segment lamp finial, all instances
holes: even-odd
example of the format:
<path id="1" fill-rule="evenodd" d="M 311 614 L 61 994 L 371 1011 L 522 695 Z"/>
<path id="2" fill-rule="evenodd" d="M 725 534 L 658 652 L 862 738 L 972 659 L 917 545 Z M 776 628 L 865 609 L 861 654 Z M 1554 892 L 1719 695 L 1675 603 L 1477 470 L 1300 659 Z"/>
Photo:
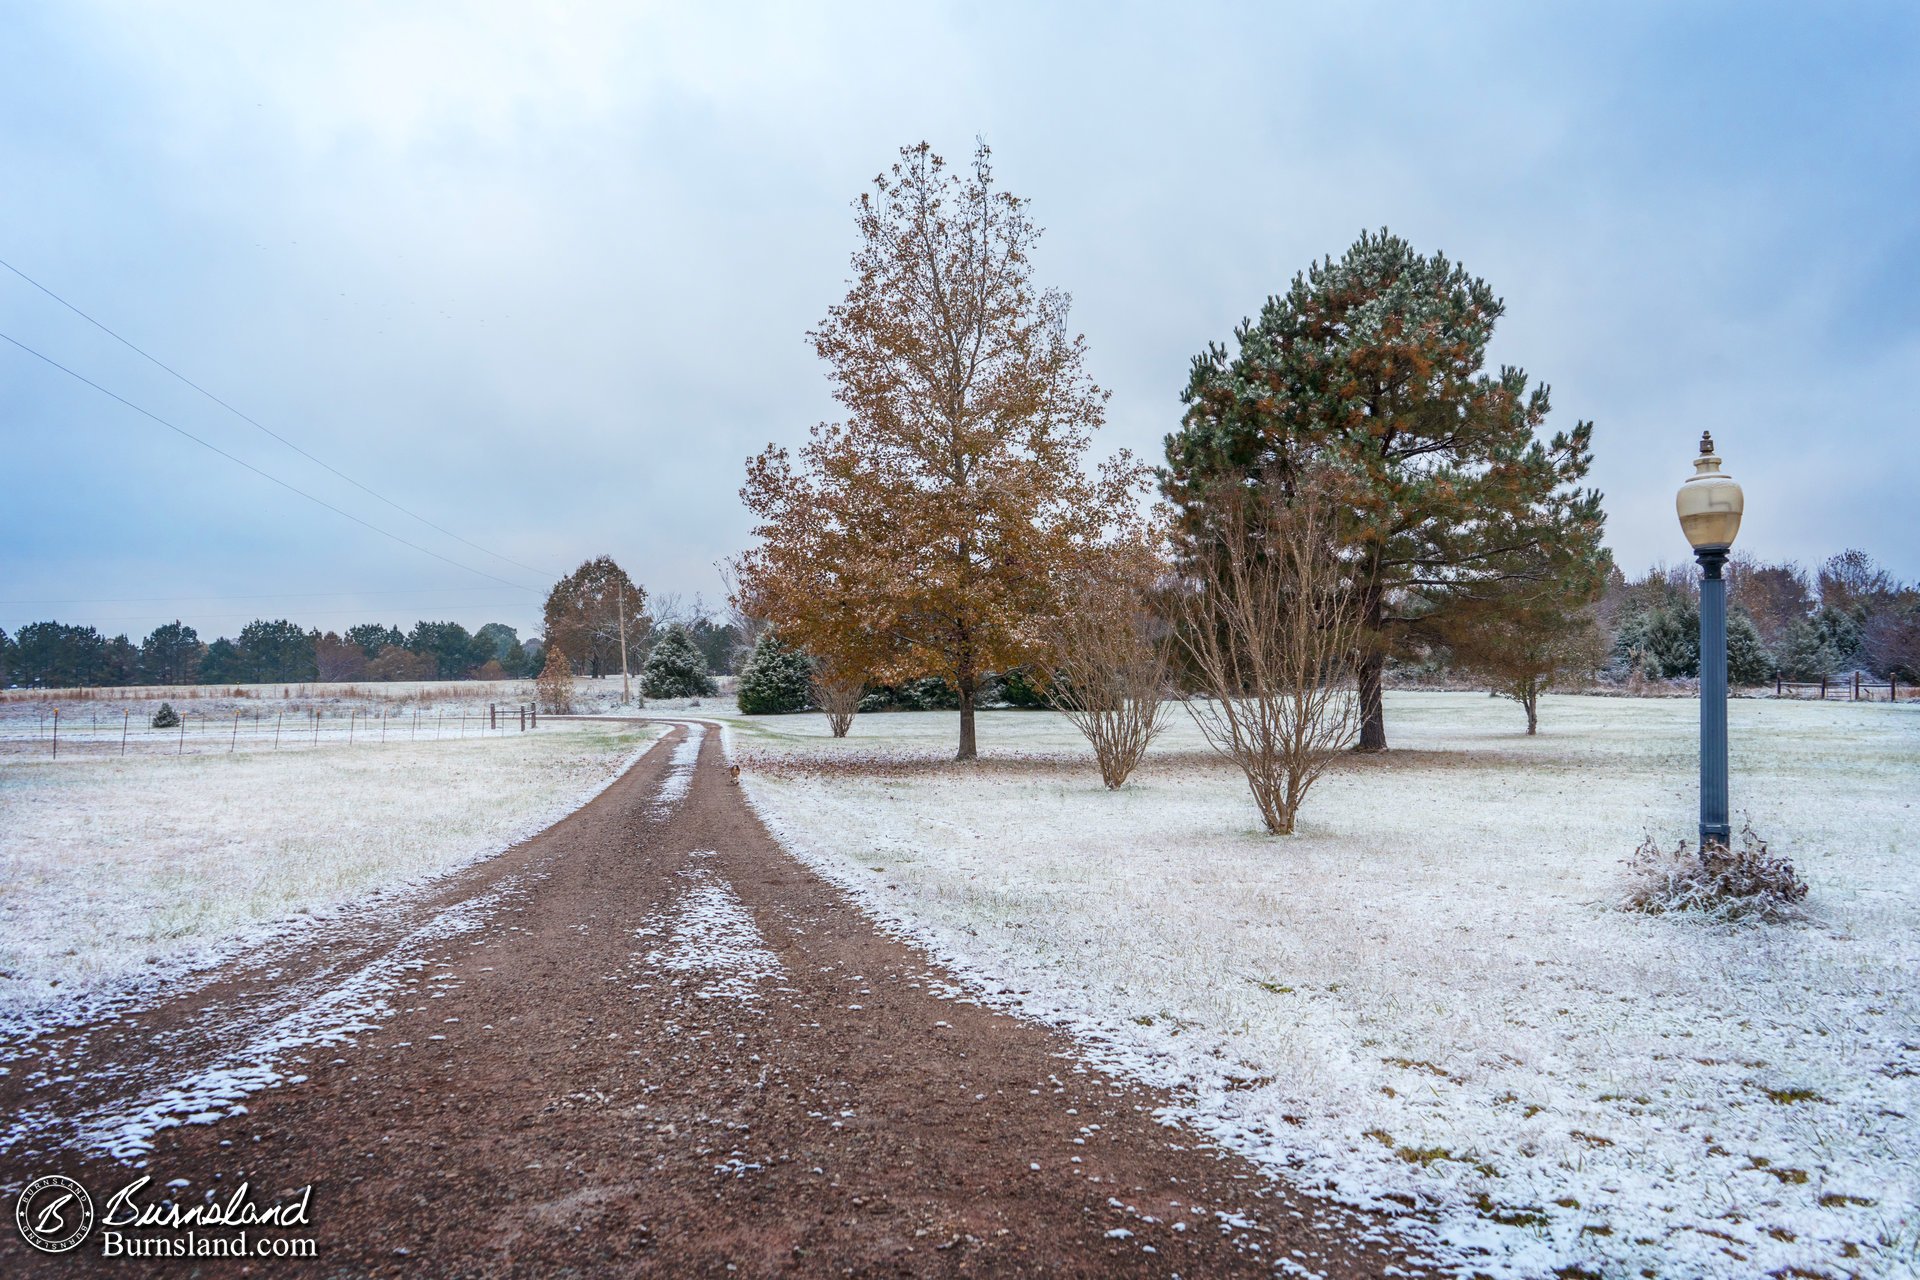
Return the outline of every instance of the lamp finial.
<path id="1" fill-rule="evenodd" d="M 1700 444 L 1700 453 L 1702 456 L 1711 455 L 1714 451 L 1714 446 L 1710 432 L 1703 431 Z"/>

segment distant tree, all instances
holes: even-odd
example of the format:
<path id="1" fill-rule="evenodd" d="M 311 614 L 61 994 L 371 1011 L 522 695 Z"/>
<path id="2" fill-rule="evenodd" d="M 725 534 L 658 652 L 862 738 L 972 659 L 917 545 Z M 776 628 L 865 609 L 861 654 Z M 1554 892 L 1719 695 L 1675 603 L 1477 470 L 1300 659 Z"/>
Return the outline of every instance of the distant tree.
<path id="1" fill-rule="evenodd" d="M 811 665 L 805 653 L 784 643 L 775 631 L 768 630 L 761 634 L 740 672 L 736 700 L 741 713 L 753 715 L 791 713 L 807 709 L 810 693 Z"/>
<path id="2" fill-rule="evenodd" d="M 208 645 L 200 666 L 200 684 L 235 685 L 253 682 L 257 677 L 251 657 L 239 645 L 225 637 L 220 637 Z"/>
<path id="3" fill-rule="evenodd" d="M 543 613 L 546 647 L 565 651 L 575 671 L 596 677 L 620 671 L 623 636 L 629 657 L 629 670 L 636 666 L 649 625 L 645 609 L 647 595 L 610 557 L 604 555 L 584 563 L 550 590 Z"/>
<path id="4" fill-rule="evenodd" d="M 205 649 L 195 630 L 177 620 L 156 627 L 141 645 L 139 664 L 142 682 L 157 685 L 181 685 L 194 683 L 198 680 L 200 666 Z"/>
<path id="5" fill-rule="evenodd" d="M 1845 660 L 1834 644 L 1831 634 L 1812 619 L 1804 616 L 1793 620 L 1772 650 L 1780 678 L 1793 681 L 1813 681 L 1830 677 L 1842 669 Z"/>
<path id="6" fill-rule="evenodd" d="M 937 675 L 955 689 L 960 710 L 958 760 L 977 755 L 975 704 L 987 675 L 1037 657 L 1032 623 L 1047 611 L 1053 570 L 1134 502 L 1141 472 L 1124 453 L 1093 482 L 1080 467 L 1107 398 L 1085 371 L 1085 340 L 1069 333 L 1067 296 L 1035 286 L 1030 257 L 1040 234 L 1021 199 L 995 187 L 988 147 L 978 146 L 967 174 L 953 174 L 925 143 L 908 148 L 855 207 L 859 234 L 849 291 L 810 336 L 848 416 L 841 423 L 816 425 L 796 469 L 785 450 L 771 447 L 750 461 L 742 498 L 757 518 L 757 546 L 740 559 L 736 593 L 792 642 L 821 657 L 833 653 L 837 631 L 855 617 L 857 631 L 888 639 L 886 679 Z"/>
<path id="7" fill-rule="evenodd" d="M 1891 600 L 1896 593 L 1897 585 L 1888 573 L 1879 567 L 1870 555 L 1861 550 L 1850 549 L 1828 559 L 1817 573 L 1816 586 L 1820 605 L 1853 616 L 1861 621 Z"/>
<path id="8" fill-rule="evenodd" d="M 435 680 L 438 676 L 438 661 L 432 653 L 415 654 L 402 645 L 391 645 L 381 650 L 378 656 L 369 661 L 366 668 L 367 678 L 385 682 L 403 682 Z"/>
<path id="9" fill-rule="evenodd" d="M 1805 570 L 1790 562 L 1766 563 L 1736 552 L 1728 572 L 1730 605 L 1744 609 L 1754 621 L 1764 643 L 1771 649 L 1776 649 L 1794 624 L 1807 618 L 1813 607 L 1813 589 Z"/>
<path id="10" fill-rule="evenodd" d="M 1920 683 L 1920 586 L 1902 588 L 1888 604 L 1870 619 L 1864 631 L 1864 648 L 1869 668 L 1877 675 L 1911 683 Z"/>
<path id="11" fill-rule="evenodd" d="M 369 661 L 362 646 L 349 638 L 343 638 L 332 632 L 327 632 L 315 641 L 315 661 L 319 680 L 327 682 L 351 682 L 366 679 Z"/>
<path id="12" fill-rule="evenodd" d="M 344 639 L 360 646 L 365 657 L 371 659 L 379 655 L 382 650 L 390 646 L 405 646 L 405 636 L 397 627 L 374 623 L 351 626 L 344 634 Z"/>
<path id="13" fill-rule="evenodd" d="M 493 641 L 471 635 L 462 625 L 454 622 L 430 622 L 422 620 L 416 623 L 407 636 L 406 648 L 417 656 L 431 658 L 433 671 L 426 679 L 454 680 L 464 678 L 474 669 L 496 656 Z"/>
<path id="14" fill-rule="evenodd" d="M 475 634 L 477 639 L 484 640 L 491 648 L 491 658 L 499 664 L 503 677 L 518 677 L 527 674 L 527 654 L 514 628 L 498 622 L 483 625 Z"/>
<path id="15" fill-rule="evenodd" d="M 1493 692 L 1516 701 L 1524 710 L 1528 735 L 1537 734 L 1539 698 L 1548 689 L 1589 679 L 1608 662 L 1608 643 L 1588 602 L 1531 584 L 1520 584 L 1454 612 L 1440 632 L 1454 664 L 1462 671 L 1487 681 Z"/>
<path id="16" fill-rule="evenodd" d="M 571 714 L 574 679 L 571 665 L 564 651 L 557 646 L 548 650 L 545 664 L 536 681 L 537 691 L 542 710 L 550 714 Z"/>
<path id="17" fill-rule="evenodd" d="M 260 682 L 304 682 L 318 679 L 315 656 L 315 635 L 286 620 L 270 621 L 256 620 L 242 629 L 238 642 L 249 658 L 253 671 L 253 680 Z"/>
<path id="18" fill-rule="evenodd" d="M 732 673 L 735 669 L 736 657 L 743 663 L 752 649 L 738 650 L 739 637 L 728 622 L 707 610 L 696 600 L 694 612 L 685 625 L 689 637 L 702 654 L 710 672 Z"/>
<path id="19" fill-rule="evenodd" d="M 14 661 L 14 645 L 4 628 L 0 628 L 0 689 L 10 687 L 13 681 Z"/>
<path id="20" fill-rule="evenodd" d="M 121 634 L 105 642 L 103 653 L 102 667 L 97 682 L 103 685 L 127 686 L 139 683 L 140 649 L 131 642 L 128 636 Z"/>
<path id="21" fill-rule="evenodd" d="M 653 645 L 642 673 L 642 690 L 648 698 L 680 698 L 709 696 L 715 692 L 714 683 L 708 674 L 705 659 L 682 626 L 675 624 L 666 628 Z"/>
<path id="22" fill-rule="evenodd" d="M 1655 679 L 1696 678 L 1699 674 L 1700 648 L 1698 599 L 1688 594 L 1675 594 L 1664 600 L 1645 605 L 1624 618 L 1614 638 L 1614 657 L 1616 670 L 1635 671 Z M 1733 686 L 1755 686 L 1773 679 L 1774 661 L 1762 641 L 1757 627 L 1742 607 L 1728 610 L 1728 679 Z"/>
<path id="23" fill-rule="evenodd" d="M 1443 624 L 1449 612 L 1508 582 L 1591 577 L 1597 587 L 1604 573 L 1601 494 L 1578 488 L 1592 464 L 1590 422 L 1539 440 L 1550 409 L 1547 389 L 1513 366 L 1484 373 L 1487 348 L 1505 305 L 1486 284 L 1440 254 L 1427 258 L 1384 230 L 1363 236 L 1339 259 L 1314 264 L 1236 332 L 1237 352 L 1213 344 L 1193 361 L 1182 428 L 1167 439 L 1163 491 L 1179 510 L 1189 539 L 1210 524 L 1205 503 L 1223 477 L 1255 475 L 1287 495 L 1304 469 L 1328 466 L 1344 486 L 1341 537 L 1357 547 L 1348 569 L 1370 643 L 1358 669 L 1362 751 L 1386 748 L 1382 690 L 1388 655 L 1417 643 L 1419 629 Z"/>
<path id="24" fill-rule="evenodd" d="M 105 683 L 108 675 L 107 642 L 93 627 L 68 625 L 50 621 L 31 623 L 22 627 L 14 639 L 13 654 L 17 683 L 30 688 L 63 688 L 86 687 Z"/>
<path id="25" fill-rule="evenodd" d="M 151 727 L 158 729 L 174 728 L 180 726 L 181 718 L 169 702 L 163 702 L 151 719 Z"/>

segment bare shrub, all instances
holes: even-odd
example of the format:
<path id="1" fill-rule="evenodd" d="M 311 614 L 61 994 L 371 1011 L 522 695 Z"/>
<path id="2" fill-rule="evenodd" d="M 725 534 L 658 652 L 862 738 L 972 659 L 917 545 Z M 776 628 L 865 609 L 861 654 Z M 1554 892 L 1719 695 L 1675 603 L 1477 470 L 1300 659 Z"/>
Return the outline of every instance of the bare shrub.
<path id="1" fill-rule="evenodd" d="M 545 666 L 536 681 L 538 696 L 542 710 L 550 714 L 571 714 L 574 681 L 571 663 L 558 645 L 549 647 Z"/>
<path id="2" fill-rule="evenodd" d="M 846 664 L 820 658 L 815 663 L 809 680 L 813 702 L 827 715 L 831 735 L 836 738 L 846 738 L 859 707 L 866 685 L 865 674 L 855 674 Z"/>
<path id="3" fill-rule="evenodd" d="M 1359 710 L 1350 672 L 1365 637 L 1335 533 L 1336 508 L 1328 484 L 1303 477 L 1289 500 L 1278 484 L 1215 486 L 1209 501 L 1210 528 L 1191 554 L 1190 577 L 1177 599 L 1178 637 L 1203 698 L 1187 704 L 1208 743 L 1243 770 L 1268 832 L 1291 835 L 1304 796 L 1333 759 L 1352 742 L 1359 728 Z"/>
<path id="4" fill-rule="evenodd" d="M 1103 547 L 1069 574 L 1061 589 L 1058 611 L 1041 626 L 1049 657 L 1041 666 L 1042 681 L 1056 707 L 1087 739 L 1095 753 L 1103 783 L 1110 791 L 1119 789 L 1137 767 L 1151 742 L 1165 728 L 1171 641 L 1166 628 L 1153 611 L 1152 593 L 1163 562 L 1143 537 Z"/>
<path id="5" fill-rule="evenodd" d="M 1666 850 L 1649 834 L 1627 862 L 1629 885 L 1626 908 L 1650 914 L 1687 911 L 1720 921 L 1777 922 L 1804 918 L 1801 903 L 1810 891 L 1789 860 L 1772 854 L 1750 824 L 1743 824 L 1739 849 L 1712 844 L 1697 849 L 1683 839 L 1674 850 Z"/>

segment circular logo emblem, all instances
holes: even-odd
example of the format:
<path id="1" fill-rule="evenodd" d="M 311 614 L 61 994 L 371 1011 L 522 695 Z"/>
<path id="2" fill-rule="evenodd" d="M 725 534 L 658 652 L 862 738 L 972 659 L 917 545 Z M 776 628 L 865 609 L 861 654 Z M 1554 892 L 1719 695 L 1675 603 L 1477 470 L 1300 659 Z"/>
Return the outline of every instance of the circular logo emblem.
<path id="1" fill-rule="evenodd" d="M 60 1175 L 49 1175 L 35 1179 L 24 1188 L 16 1203 L 15 1216 L 18 1229 L 27 1243 L 37 1250 L 52 1254 L 67 1252 L 77 1246 L 86 1238 L 94 1223 L 94 1208 L 87 1192 L 76 1180 Z"/>

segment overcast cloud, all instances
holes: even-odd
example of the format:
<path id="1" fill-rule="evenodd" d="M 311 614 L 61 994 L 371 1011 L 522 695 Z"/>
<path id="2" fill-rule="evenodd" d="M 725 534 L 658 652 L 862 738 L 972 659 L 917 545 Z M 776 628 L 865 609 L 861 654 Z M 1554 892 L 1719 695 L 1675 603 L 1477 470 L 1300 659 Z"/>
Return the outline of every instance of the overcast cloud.
<path id="1" fill-rule="evenodd" d="M 1591 418 L 1612 549 L 1630 571 L 1685 554 L 1670 505 L 1701 428 L 1711 429 L 1750 498 L 1742 548 L 1812 562 L 1849 545 L 1867 548 L 1904 579 L 1920 576 L 1912 492 L 1920 480 L 1920 141 L 1920 21 L 1911 7 L 1355 6 L 767 6 L 99 6 L 69 2 L 0 9 L 0 256 L 289 439 L 431 520 L 539 572 L 481 554 L 381 504 L 183 388 L 16 277 L 0 270 L 0 330 L 250 463 L 425 548 L 532 589 L 514 589 L 405 547 L 288 493 L 0 342 L 0 413 L 7 482 L 0 503 L 0 627 L 51 616 L 135 635 L 178 615 L 211 637 L 265 614 L 335 629 L 361 619 L 503 621 L 533 631 L 550 577 L 604 551 L 654 592 L 722 594 L 713 562 L 745 546 L 750 523 L 736 496 L 746 457 L 771 441 L 793 444 L 834 408 L 803 334 L 841 293 L 854 234 L 849 203 L 901 146 L 924 138 L 957 160 L 983 135 L 1005 186 L 1030 198 L 1044 228 L 1039 276 L 1068 292 L 1112 405 L 1099 445 L 1159 455 L 1190 360 L 1306 265 L 1379 225 L 1462 261 L 1507 300 L 1495 355 L 1552 384 L 1558 425 Z"/>

